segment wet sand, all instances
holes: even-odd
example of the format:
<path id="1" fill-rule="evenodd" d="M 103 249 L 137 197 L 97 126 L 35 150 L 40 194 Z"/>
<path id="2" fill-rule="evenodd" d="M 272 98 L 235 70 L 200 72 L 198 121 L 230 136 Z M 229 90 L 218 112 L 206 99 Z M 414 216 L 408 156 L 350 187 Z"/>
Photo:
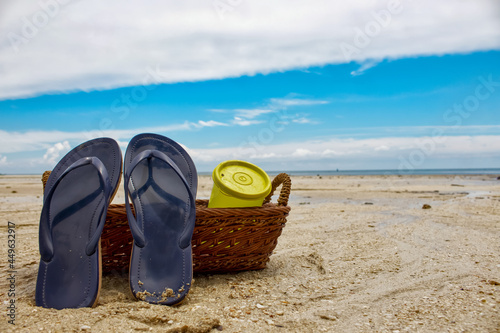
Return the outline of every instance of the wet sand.
<path id="1" fill-rule="evenodd" d="M 39 258 L 38 247 L 38 224 L 42 201 L 40 176 L 0 176 L 0 299 L 3 305 L 0 332 L 109 332 L 319 332 L 500 332 L 500 182 L 495 175 L 472 176 L 352 176 L 292 177 L 291 213 L 267 268 L 263 270 L 230 274 L 195 274 L 195 281 L 188 297 L 180 306 L 172 307 L 153 305 L 136 300 L 129 291 L 127 274 L 116 273 L 104 275 L 100 300 L 95 308 L 56 310 L 36 307 L 34 297 Z M 15 222 L 15 297 L 9 297 L 7 221 Z M 198 198 L 208 198 L 212 187 L 210 176 L 201 176 Z M 8 323 L 7 307 L 12 298 L 16 302 L 15 327 Z M 113 203 L 123 203 L 123 193 L 121 189 Z"/>

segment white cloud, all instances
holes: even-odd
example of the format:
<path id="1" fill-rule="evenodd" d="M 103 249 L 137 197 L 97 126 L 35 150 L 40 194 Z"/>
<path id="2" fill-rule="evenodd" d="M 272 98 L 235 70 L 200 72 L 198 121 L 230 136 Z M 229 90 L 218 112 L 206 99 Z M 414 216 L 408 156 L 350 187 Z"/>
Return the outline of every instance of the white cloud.
<path id="1" fill-rule="evenodd" d="M 264 114 L 266 114 L 276 112 L 275 110 L 265 109 L 236 109 L 235 111 L 236 115 L 243 118 L 252 119 Z"/>
<path id="2" fill-rule="evenodd" d="M 320 100 L 309 99 L 293 98 L 274 98 L 270 99 L 270 106 L 277 109 L 286 108 L 292 106 L 300 106 L 315 105 L 326 104 L 330 103 L 328 101 Z"/>
<path id="3" fill-rule="evenodd" d="M 294 157 L 298 157 L 300 158 L 309 156 L 314 155 L 316 155 L 316 153 L 311 151 L 312 150 L 302 148 L 298 148 L 290 155 Z"/>
<path id="4" fill-rule="evenodd" d="M 55 131 L 41 131 L 43 130 L 20 132 L 11 132 L 0 129 L 0 140 L 3 144 L 0 147 L 0 153 L 26 152 L 49 149 L 57 142 L 67 141 L 78 143 L 100 137 L 111 137 L 118 141 L 132 138 L 138 133 L 162 133 L 200 129 L 206 127 L 229 126 L 233 125 L 246 126 L 245 124 L 234 123 L 230 124 L 210 120 L 206 121 L 201 120 L 196 122 L 187 122 L 163 126 L 157 126 L 118 130 L 97 130 L 73 132 Z M 126 143 L 121 141 L 121 145 Z"/>
<path id="5" fill-rule="evenodd" d="M 359 68 L 356 70 L 351 72 L 351 75 L 354 76 L 358 76 L 363 74 L 369 69 L 375 67 L 378 63 L 379 65 L 380 61 L 372 60 L 373 59 L 369 59 L 361 63 L 360 68 Z"/>
<path id="6" fill-rule="evenodd" d="M 381 146 L 375 147 L 375 151 L 386 151 L 391 149 L 385 145 L 383 145 Z"/>
<path id="7" fill-rule="evenodd" d="M 427 164 L 447 168 L 461 168 L 468 163 L 474 165 L 469 161 L 488 160 L 500 161 L 498 154 L 500 150 L 500 135 L 481 135 L 479 136 L 451 136 L 429 137 L 388 137 L 364 139 L 347 139 L 333 138 L 319 141 L 293 142 L 256 147 L 252 146 L 244 147 L 239 146 L 222 148 L 194 149 L 189 150 L 200 169 L 213 168 L 218 162 L 229 159 L 241 159 L 248 160 L 271 170 L 277 170 L 280 166 L 285 170 L 298 170 L 312 168 L 324 170 L 347 165 L 355 165 L 359 168 L 369 169 L 375 167 L 389 169 L 398 169 L 403 165 L 407 170 L 409 165 L 415 169 L 424 168 Z M 462 164 L 456 165 L 451 161 L 458 161 Z"/>
<path id="8" fill-rule="evenodd" d="M 7 165 L 7 156 L 2 156 L 0 153 L 0 166 Z"/>
<path id="9" fill-rule="evenodd" d="M 212 121 L 201 121 L 193 123 L 189 122 L 164 126 L 146 127 L 122 130 L 66 132 L 60 131 L 31 131 L 21 132 L 0 130 L 0 154 L 45 150 L 46 151 L 57 143 L 68 141 L 71 145 L 99 137 L 111 137 L 118 141 L 121 147 L 126 147 L 128 140 L 138 133 L 166 133 L 178 131 L 187 131 L 196 129 L 206 126 L 248 126 L 261 120 L 247 120 L 240 119 L 229 124 Z M 414 145 L 413 137 L 424 137 L 432 132 L 441 133 L 443 137 L 478 137 L 493 138 L 497 136 L 500 130 L 500 125 L 473 125 L 471 126 L 412 126 L 390 127 L 354 128 L 337 129 L 336 140 L 343 140 L 342 146 L 351 141 L 356 142 L 365 142 L 363 140 L 376 140 L 386 138 L 389 132 L 392 136 L 406 139 L 396 140 L 397 144 L 391 142 L 381 141 L 376 145 L 369 146 L 372 151 L 381 152 L 388 150 L 404 150 L 410 148 Z M 340 153 L 339 148 L 333 145 L 323 147 L 319 152 L 323 151 Z M 278 121 L 279 125 L 288 125 L 288 121 Z M 363 133 L 363 137 L 368 137 L 371 139 L 362 139 L 358 133 Z M 482 145 L 492 146 L 486 140 Z"/>
<path id="10" fill-rule="evenodd" d="M 293 118 L 292 122 L 300 124 L 317 124 L 317 122 L 305 117 L 299 117 L 294 119 Z"/>
<path id="11" fill-rule="evenodd" d="M 320 153 L 322 154 L 320 155 L 327 157 L 331 157 L 343 155 L 343 153 L 330 149 L 326 149 Z"/>
<path id="12" fill-rule="evenodd" d="M 263 123 L 265 121 L 254 119 L 266 114 L 276 113 L 287 110 L 291 107 L 298 106 L 318 105 L 322 104 L 326 104 L 330 103 L 327 101 L 311 99 L 305 99 L 296 97 L 290 98 L 271 98 L 264 107 L 252 109 L 235 109 L 231 110 L 215 109 L 208 110 L 212 112 L 223 113 L 235 113 L 234 119 L 230 123 L 234 125 L 247 126 Z M 312 120 L 303 115 L 297 114 L 291 115 L 286 113 L 282 113 L 278 116 L 279 120 L 277 123 L 287 125 L 290 123 L 285 119 L 288 119 L 295 123 L 302 124 L 317 124 L 318 122 Z M 290 94 L 291 96 L 295 96 L 297 94 Z"/>
<path id="13" fill-rule="evenodd" d="M 424 136 L 409 137 L 351 138 L 330 137 L 326 139 L 311 141 L 291 141 L 286 143 L 262 145 L 244 145 L 240 142 L 234 142 L 232 146 L 200 148 L 194 147 L 185 147 L 197 165 L 198 170 L 203 171 L 211 170 L 222 161 L 232 159 L 240 159 L 250 161 L 268 170 L 295 170 L 312 169 L 321 170 L 341 168 L 371 169 L 375 168 L 390 169 L 397 169 L 403 166 L 407 169 L 411 167 L 416 169 L 423 168 L 433 168 L 498 167 L 500 160 L 498 153 L 500 149 L 500 135 L 446 135 L 435 137 Z M 9 163 L 1 172 L 40 172 L 40 161 L 13 159 L 9 158 Z M 70 148 L 66 141 L 60 141 L 47 147 L 44 162 L 54 164 Z M 0 164 L 7 161 L 6 156 L 0 156 Z M 31 167 L 26 167 L 31 163 Z"/>
<path id="14" fill-rule="evenodd" d="M 129 141 L 126 141 L 116 140 L 118 144 L 121 147 L 119 148 L 126 149 L 128 147 Z"/>
<path id="15" fill-rule="evenodd" d="M 348 139 L 332 138 L 323 140 L 294 142 L 279 144 L 274 144 L 258 147 L 251 146 L 245 147 L 239 146 L 237 142 L 233 147 L 215 148 L 186 148 L 200 171 L 209 171 L 222 161 L 232 159 L 240 159 L 252 162 L 268 170 L 297 170 L 310 169 L 323 170 L 340 168 L 375 169 L 388 169 L 413 168 L 417 169 L 429 167 L 454 168 L 471 167 L 475 165 L 495 167 L 500 161 L 498 154 L 500 150 L 500 135 L 485 135 L 483 136 L 461 136 L 423 137 L 387 137 L 371 139 Z M 384 146 L 390 149 L 376 149 Z"/>
<path id="16" fill-rule="evenodd" d="M 263 121 L 259 120 L 252 120 L 244 119 L 240 117 L 234 117 L 234 119 L 232 121 L 233 124 L 241 126 L 246 126 L 258 124 L 263 123 Z"/>
<path id="17" fill-rule="evenodd" d="M 255 159 L 270 159 L 274 158 L 279 157 L 276 153 L 264 153 L 262 154 L 255 154 L 250 156 L 250 158 Z"/>
<path id="18" fill-rule="evenodd" d="M 58 161 L 60 156 L 64 153 L 68 152 L 71 148 L 68 141 L 63 141 L 65 142 L 59 142 L 53 145 L 52 147 L 48 148 L 46 152 L 43 157 L 43 161 L 41 162 L 48 164 L 54 164 Z"/>
<path id="19" fill-rule="evenodd" d="M 467 1 L 443 0 L 401 1 L 397 11 L 389 16 L 383 14 L 390 2 L 383 0 L 348 2 L 318 0 L 313 3 L 295 0 L 228 2 L 231 8 L 221 17 L 214 7 L 212 1 L 196 0 L 187 2 L 153 0 L 139 3 L 135 2 L 86 0 L 88 1 L 70 1 L 45 15 L 48 19 L 43 21 L 44 10 L 38 5 L 46 2 L 11 1 L 3 3 L 0 13 L 0 29 L 3 33 L 0 43 L 0 99 L 82 90 L 107 89 L 134 85 L 193 81 L 234 77 L 355 61 L 361 63 L 368 59 L 398 58 L 425 55 L 436 55 L 494 49 L 500 48 L 500 33 L 499 4 L 497 0 L 483 0 Z M 355 48 L 349 55 L 339 46 L 349 44 Z M 370 26 L 378 29 L 365 35 Z"/>
<path id="20" fill-rule="evenodd" d="M 338 137 L 354 137 L 358 138 L 365 137 L 370 138 L 381 137 L 385 137 L 389 135 L 400 137 L 420 137 L 435 133 L 446 136 L 455 135 L 459 136 L 468 135 L 472 136 L 483 135 L 498 135 L 500 132 L 500 125 L 470 125 L 466 126 L 398 126 L 376 127 L 353 127 L 339 128 L 335 129 Z"/>
<path id="21" fill-rule="evenodd" d="M 194 127 L 198 128 L 209 127 L 226 126 L 230 126 L 228 124 L 211 120 L 209 121 L 203 121 L 201 120 L 196 123 L 191 123 Z"/>

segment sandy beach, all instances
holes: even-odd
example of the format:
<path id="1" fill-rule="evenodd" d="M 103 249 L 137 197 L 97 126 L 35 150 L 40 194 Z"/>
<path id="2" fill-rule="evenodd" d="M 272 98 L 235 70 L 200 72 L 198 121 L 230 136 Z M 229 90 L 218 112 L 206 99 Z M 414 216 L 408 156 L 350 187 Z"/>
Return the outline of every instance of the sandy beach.
<path id="1" fill-rule="evenodd" d="M 185 302 L 175 307 L 153 305 L 136 300 L 129 291 L 127 274 L 110 274 L 103 276 L 101 294 L 97 307 L 91 308 L 56 310 L 36 307 L 34 297 L 39 258 L 38 247 L 38 224 L 42 200 L 41 176 L 0 176 L 0 298 L 3 307 L 0 322 L 0 332 L 261 332 L 500 332 L 500 182 L 495 175 L 433 176 L 396 176 L 310 176 L 292 177 L 291 213 L 267 268 L 263 270 L 230 274 L 195 274 L 193 287 Z M 9 295 L 8 221 L 15 223 L 15 297 Z M 208 198 L 213 184 L 209 176 L 201 176 L 198 198 Z M 10 324 L 6 312 L 11 300 L 15 301 L 15 326 Z M 121 188 L 113 203 L 125 202 Z"/>

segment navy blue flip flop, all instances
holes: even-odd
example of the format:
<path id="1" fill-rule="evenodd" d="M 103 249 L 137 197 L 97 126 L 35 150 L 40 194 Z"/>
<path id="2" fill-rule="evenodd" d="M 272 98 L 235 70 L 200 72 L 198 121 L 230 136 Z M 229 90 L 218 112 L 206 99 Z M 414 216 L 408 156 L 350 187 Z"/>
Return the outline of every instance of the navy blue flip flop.
<path id="1" fill-rule="evenodd" d="M 124 181 L 127 215 L 134 242 L 131 256 L 129 277 L 131 290 L 136 298 L 154 304 L 172 305 L 181 302 L 189 292 L 192 281 L 192 259 L 191 240 L 195 223 L 195 201 L 197 189 L 197 172 L 191 157 L 177 142 L 163 136 L 154 134 L 140 134 L 131 140 L 126 151 L 124 163 Z M 136 216 L 131 211 L 129 196 L 133 203 Z"/>
<path id="2" fill-rule="evenodd" d="M 122 162 L 121 150 L 115 140 L 108 138 L 99 138 L 83 143 L 72 150 L 59 162 L 51 173 L 44 190 L 44 201 L 40 219 L 39 242 L 41 257 L 36 287 L 36 305 L 56 309 L 86 307 L 94 306 L 98 300 L 101 283 L 101 265 L 100 238 L 106 217 L 107 209 L 115 194 L 121 178 Z"/>

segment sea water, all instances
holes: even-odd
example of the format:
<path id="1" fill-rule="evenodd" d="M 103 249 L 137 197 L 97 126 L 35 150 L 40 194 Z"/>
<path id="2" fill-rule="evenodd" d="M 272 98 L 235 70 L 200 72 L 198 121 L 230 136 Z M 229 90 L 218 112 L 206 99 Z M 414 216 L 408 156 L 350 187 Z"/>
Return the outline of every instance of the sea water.
<path id="1" fill-rule="evenodd" d="M 319 175 L 323 176 L 334 175 L 350 175 L 354 176 L 377 175 L 467 175 L 500 174 L 500 168 L 485 168 L 479 169 L 424 169 L 402 170 L 395 169 L 383 170 L 321 170 L 299 171 L 282 171 L 294 176 L 315 176 Z M 281 172 L 273 171 L 268 171 L 268 175 L 275 175 Z"/>
<path id="2" fill-rule="evenodd" d="M 326 176 L 333 175 L 331 176 L 342 175 L 354 176 L 377 175 L 485 175 L 490 174 L 494 175 L 496 174 L 500 175 L 500 168 L 479 168 L 475 169 L 424 169 L 402 170 L 395 169 L 379 170 L 298 170 L 291 170 L 275 171 L 265 170 L 270 176 L 274 176 L 282 172 L 284 172 L 292 176 Z M 213 172 L 198 172 L 199 175 L 211 175 Z"/>

